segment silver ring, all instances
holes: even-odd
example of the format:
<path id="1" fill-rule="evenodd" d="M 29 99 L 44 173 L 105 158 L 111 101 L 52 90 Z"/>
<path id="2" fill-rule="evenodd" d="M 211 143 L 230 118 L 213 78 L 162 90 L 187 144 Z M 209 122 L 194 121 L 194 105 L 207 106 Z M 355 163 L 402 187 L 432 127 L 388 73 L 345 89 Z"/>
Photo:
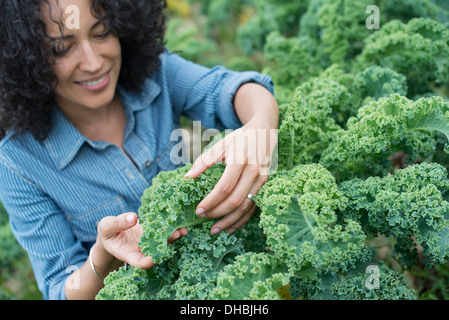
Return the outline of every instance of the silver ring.
<path id="1" fill-rule="evenodd" d="M 249 193 L 247 196 L 247 198 L 253 201 L 254 201 L 254 196 L 253 195 Z"/>

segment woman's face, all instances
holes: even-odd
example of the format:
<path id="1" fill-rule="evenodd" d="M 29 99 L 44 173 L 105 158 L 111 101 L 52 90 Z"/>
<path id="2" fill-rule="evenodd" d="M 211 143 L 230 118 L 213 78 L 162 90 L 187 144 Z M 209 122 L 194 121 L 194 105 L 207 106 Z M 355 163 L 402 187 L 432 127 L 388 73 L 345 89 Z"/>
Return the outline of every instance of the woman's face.
<path id="1" fill-rule="evenodd" d="M 55 63 L 52 68 L 59 82 L 54 90 L 54 99 L 61 109 L 73 111 L 82 109 L 86 111 L 100 108 L 109 104 L 114 97 L 121 66 L 121 47 L 118 39 L 112 35 L 100 21 L 91 14 L 91 5 L 89 0 L 52 0 L 52 16 L 54 21 L 63 21 L 63 45 L 62 52 L 58 50 L 58 42 L 61 36 L 58 24 L 50 20 L 47 6 L 43 6 L 43 12 L 46 23 L 48 36 L 54 39 Z"/>

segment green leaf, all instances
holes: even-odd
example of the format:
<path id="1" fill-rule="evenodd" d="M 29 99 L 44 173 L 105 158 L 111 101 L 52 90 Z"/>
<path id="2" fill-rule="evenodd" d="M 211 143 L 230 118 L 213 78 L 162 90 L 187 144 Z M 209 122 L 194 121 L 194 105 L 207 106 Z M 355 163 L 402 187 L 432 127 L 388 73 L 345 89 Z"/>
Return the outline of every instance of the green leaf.
<path id="1" fill-rule="evenodd" d="M 189 178 L 185 178 L 184 175 L 191 166 L 187 166 L 182 170 L 177 170 L 175 175 L 169 175 L 164 173 L 162 178 L 158 178 L 153 181 L 153 185 L 143 192 L 142 203 L 139 209 L 139 217 L 143 230 L 143 234 L 139 244 L 143 253 L 148 256 L 152 257 L 153 262 L 158 263 L 164 261 L 173 256 L 174 252 L 174 247 L 168 245 L 167 241 L 174 231 L 180 228 L 191 227 L 211 220 L 198 217 L 195 212 L 197 206 L 204 197 L 212 191 L 224 170 L 224 166 L 220 164 L 214 166 L 201 175 L 197 179 Z"/>
<path id="2" fill-rule="evenodd" d="M 288 283 L 291 276 L 286 266 L 273 256 L 267 253 L 256 253 L 250 252 L 236 257 L 235 262 L 226 266 L 218 275 L 216 287 L 212 290 L 210 300 L 280 300 L 277 290 Z"/>

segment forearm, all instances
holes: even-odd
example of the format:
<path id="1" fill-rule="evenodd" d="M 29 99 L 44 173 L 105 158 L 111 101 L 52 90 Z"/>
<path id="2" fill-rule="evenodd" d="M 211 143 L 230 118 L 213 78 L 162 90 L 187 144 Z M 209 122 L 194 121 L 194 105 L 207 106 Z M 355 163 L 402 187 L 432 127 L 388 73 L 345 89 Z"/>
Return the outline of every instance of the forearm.
<path id="1" fill-rule="evenodd" d="M 248 83 L 241 86 L 237 92 L 234 101 L 234 106 L 238 117 L 243 124 L 246 124 L 250 121 L 259 121 L 262 129 L 277 129 L 279 124 L 279 109 L 278 104 L 274 96 L 263 86 L 255 83 Z"/>
<path id="2" fill-rule="evenodd" d="M 83 266 L 70 275 L 66 282 L 65 288 L 65 292 L 67 300 L 93 300 L 103 286 L 103 281 L 93 272 L 90 262 L 90 254 Z M 103 279 L 112 271 L 117 269 L 124 264 L 112 256 L 97 242 L 93 247 L 91 252 L 92 256 L 92 261 L 96 270 Z"/>

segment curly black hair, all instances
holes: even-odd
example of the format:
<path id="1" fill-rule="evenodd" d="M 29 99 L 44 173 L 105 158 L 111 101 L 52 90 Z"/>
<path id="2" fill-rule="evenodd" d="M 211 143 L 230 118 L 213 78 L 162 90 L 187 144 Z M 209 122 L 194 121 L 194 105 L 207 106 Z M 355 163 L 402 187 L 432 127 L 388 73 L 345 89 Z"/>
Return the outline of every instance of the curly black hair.
<path id="1" fill-rule="evenodd" d="M 53 90 L 58 80 L 51 69 L 55 59 L 55 54 L 48 41 L 45 23 L 41 14 L 41 10 L 43 3 L 49 4 L 49 0 L 0 0 L 0 140 L 9 129 L 18 134 L 30 131 L 37 140 L 44 140 L 51 128 L 51 114 L 54 107 L 53 100 Z M 122 51 L 122 66 L 118 82 L 125 88 L 139 92 L 146 77 L 158 70 L 160 66 L 160 61 L 158 57 L 165 49 L 164 39 L 166 19 L 164 13 L 166 5 L 166 0 L 91 0 L 91 13 L 98 19 L 119 39 Z"/>

